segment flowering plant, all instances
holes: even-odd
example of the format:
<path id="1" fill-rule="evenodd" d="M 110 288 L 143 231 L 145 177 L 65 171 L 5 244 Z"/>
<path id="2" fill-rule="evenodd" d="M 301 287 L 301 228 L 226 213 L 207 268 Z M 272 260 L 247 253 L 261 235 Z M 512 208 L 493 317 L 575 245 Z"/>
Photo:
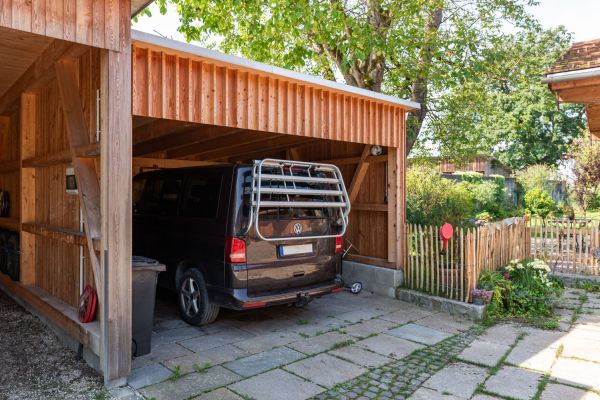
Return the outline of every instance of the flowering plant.
<path id="1" fill-rule="evenodd" d="M 474 289 L 473 288 L 472 293 L 473 298 L 479 298 L 485 303 L 489 303 L 491 300 L 494 293 L 493 291 L 482 289 Z"/>

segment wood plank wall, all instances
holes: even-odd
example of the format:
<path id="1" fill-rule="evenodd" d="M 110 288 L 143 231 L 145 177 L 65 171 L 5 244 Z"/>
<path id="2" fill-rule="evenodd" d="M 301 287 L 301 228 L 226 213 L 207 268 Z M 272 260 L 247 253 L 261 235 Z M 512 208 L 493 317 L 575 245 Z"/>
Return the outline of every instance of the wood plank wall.
<path id="1" fill-rule="evenodd" d="M 77 195 L 67 194 L 65 170 L 69 165 L 69 161 L 53 160 L 51 156 L 69 149 L 61 102 L 56 81 L 52 80 L 35 92 L 35 115 L 28 116 L 34 120 L 35 134 L 32 142 L 34 149 L 30 149 L 24 154 L 33 154 L 36 159 L 50 159 L 45 165 L 35 167 L 34 211 L 22 222 L 29 225 L 33 224 L 73 231 L 80 231 L 79 201 Z M 30 282 L 70 305 L 77 306 L 80 285 L 79 266 L 80 255 L 79 246 L 41 235 L 35 235 L 35 270 Z M 89 135 L 95 142 L 96 112 L 96 90 L 100 87 L 99 74 L 100 50 L 93 49 L 88 51 L 79 58 L 79 82 L 80 94 L 84 104 L 84 112 L 90 128 Z M 6 161 L 19 161 L 21 152 L 19 137 L 20 99 L 9 109 L 11 114 L 0 116 L 0 165 L 6 165 Z M 16 220 L 17 228 L 21 222 L 20 207 L 20 170 L 5 172 L 0 172 L 0 189 L 10 191 L 11 207 L 10 217 Z M 93 276 L 86 257 L 84 272 L 84 284 L 93 285 Z M 83 255 L 88 255 L 85 247 Z"/>
<path id="2" fill-rule="evenodd" d="M 53 0 L 49 1 L 39 0 L 0 0 L 0 26 L 60 39 L 82 44 L 119 51 L 129 44 L 129 30 L 123 26 L 130 23 L 130 2 L 119 0 Z"/>
<path id="3" fill-rule="evenodd" d="M 237 128 L 359 143 L 398 147 L 405 110 L 399 105 L 292 79 L 203 58 L 174 50 L 136 41 L 133 45 L 133 115 L 193 122 Z"/>

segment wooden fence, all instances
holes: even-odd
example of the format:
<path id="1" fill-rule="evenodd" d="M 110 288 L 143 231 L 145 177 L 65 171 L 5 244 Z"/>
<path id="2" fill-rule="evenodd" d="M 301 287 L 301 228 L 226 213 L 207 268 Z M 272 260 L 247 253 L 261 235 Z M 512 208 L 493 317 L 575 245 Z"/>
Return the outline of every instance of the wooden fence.
<path id="1" fill-rule="evenodd" d="M 533 219 L 529 223 L 531 231 L 531 256 L 545 260 L 553 271 L 596 275 L 600 275 L 600 268 L 593 252 L 600 247 L 600 221 L 578 220 L 574 221 Z"/>
<path id="2" fill-rule="evenodd" d="M 431 226 L 407 225 L 406 229 L 408 252 L 407 266 L 405 272 L 405 285 L 410 288 L 465 302 L 471 301 L 471 290 L 475 288 L 481 271 L 494 270 L 508 264 L 510 260 L 527 258 L 531 251 L 531 236 L 528 225 L 524 218 L 514 218 L 481 227 L 466 229 L 459 228 L 447 245 L 446 251 L 442 253 L 442 241 L 439 234 L 440 228 Z"/>

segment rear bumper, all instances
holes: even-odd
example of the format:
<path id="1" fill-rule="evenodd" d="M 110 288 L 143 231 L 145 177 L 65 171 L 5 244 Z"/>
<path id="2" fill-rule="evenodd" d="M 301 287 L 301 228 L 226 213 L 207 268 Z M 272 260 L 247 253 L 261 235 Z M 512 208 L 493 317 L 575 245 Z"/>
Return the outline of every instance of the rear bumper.
<path id="1" fill-rule="evenodd" d="M 213 292 L 212 299 L 222 306 L 227 308 L 239 310 L 264 307 L 276 305 L 304 302 L 311 298 L 317 298 L 330 293 L 340 291 L 344 289 L 344 283 L 340 280 L 336 280 L 309 287 L 301 288 L 279 293 L 260 296 L 248 296 L 247 289 L 239 289 L 211 288 Z"/>

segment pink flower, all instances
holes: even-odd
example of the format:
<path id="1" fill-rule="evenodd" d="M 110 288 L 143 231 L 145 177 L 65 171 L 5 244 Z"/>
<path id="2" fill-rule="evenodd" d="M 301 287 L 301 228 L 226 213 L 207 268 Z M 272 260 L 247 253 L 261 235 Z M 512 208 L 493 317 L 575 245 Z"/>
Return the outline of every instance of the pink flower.
<path id="1" fill-rule="evenodd" d="M 508 273 L 504 273 L 503 275 L 506 279 L 510 279 L 510 275 Z"/>

